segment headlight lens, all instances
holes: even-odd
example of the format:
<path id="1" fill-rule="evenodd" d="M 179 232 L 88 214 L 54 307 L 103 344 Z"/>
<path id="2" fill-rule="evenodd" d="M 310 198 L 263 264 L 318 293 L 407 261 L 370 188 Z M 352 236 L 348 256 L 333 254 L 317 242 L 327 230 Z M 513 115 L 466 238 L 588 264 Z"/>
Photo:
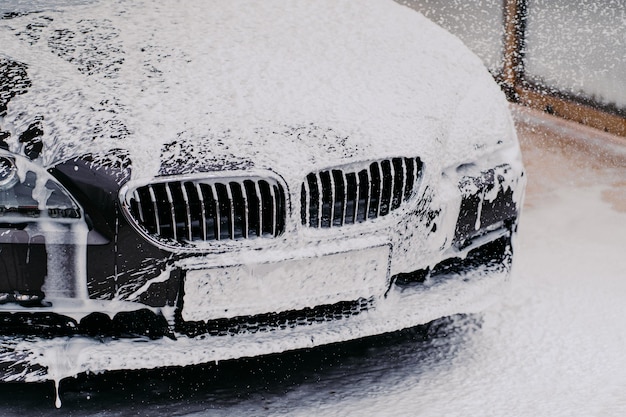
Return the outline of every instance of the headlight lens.
<path id="1" fill-rule="evenodd" d="M 35 218 L 74 219 L 82 218 L 78 205 L 60 183 L 43 168 L 22 157 L 3 152 L 0 156 L 0 218 L 10 218 L 20 222 L 19 218 Z"/>
<path id="2" fill-rule="evenodd" d="M 14 160 L 8 157 L 4 156 L 0 156 L 0 190 L 6 190 L 11 188 L 18 182 L 17 169 L 15 165 Z"/>

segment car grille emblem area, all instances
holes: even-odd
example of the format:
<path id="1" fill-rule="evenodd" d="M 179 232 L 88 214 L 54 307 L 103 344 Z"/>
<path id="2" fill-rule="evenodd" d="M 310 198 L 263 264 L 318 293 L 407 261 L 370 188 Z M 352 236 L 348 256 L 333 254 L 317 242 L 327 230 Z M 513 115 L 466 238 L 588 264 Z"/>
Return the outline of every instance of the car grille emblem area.
<path id="1" fill-rule="evenodd" d="M 363 169 L 337 168 L 308 174 L 301 188 L 301 220 L 303 225 L 312 228 L 330 228 L 359 223 L 385 216 L 400 207 L 402 203 L 410 199 L 418 187 L 422 173 L 422 161 L 418 158 L 394 158 L 373 162 Z"/>
<path id="2" fill-rule="evenodd" d="M 286 215 L 286 200 L 284 188 L 278 181 L 270 179 L 252 178 L 251 179 L 211 180 L 200 179 L 188 180 L 171 180 L 153 183 L 137 187 L 126 192 L 127 211 L 142 231 L 166 244 L 175 242 L 185 245 L 192 245 L 203 242 L 277 237 L 283 233 Z"/>

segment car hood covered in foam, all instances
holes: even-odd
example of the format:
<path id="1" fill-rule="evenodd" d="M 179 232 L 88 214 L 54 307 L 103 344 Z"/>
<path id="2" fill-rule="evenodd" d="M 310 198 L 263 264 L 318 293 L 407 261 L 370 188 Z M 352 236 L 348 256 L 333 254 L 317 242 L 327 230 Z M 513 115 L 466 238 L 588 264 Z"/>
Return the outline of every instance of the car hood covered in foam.
<path id="1" fill-rule="evenodd" d="M 246 169 L 251 167 L 277 170 L 283 175 L 300 177 L 314 167 L 392 156 L 420 156 L 426 163 L 443 159 L 455 161 L 454 152 L 467 154 L 502 142 L 512 131 L 503 96 L 479 60 L 457 39 L 416 12 L 391 1 L 303 0 L 290 1 L 134 2 L 120 1 L 48 6 L 48 10 L 6 14 L 0 22 L 1 60 L 10 76 L 4 97 L 6 111 L 0 125 L 8 148 L 23 153 L 22 133 L 36 124 L 44 146 L 37 160 L 46 167 L 77 155 L 125 148 L 132 159 L 134 179 L 201 170 Z M 489 114 L 488 129 L 455 128 L 454 119 L 474 123 Z M 11 72 L 13 62 L 21 69 Z"/>

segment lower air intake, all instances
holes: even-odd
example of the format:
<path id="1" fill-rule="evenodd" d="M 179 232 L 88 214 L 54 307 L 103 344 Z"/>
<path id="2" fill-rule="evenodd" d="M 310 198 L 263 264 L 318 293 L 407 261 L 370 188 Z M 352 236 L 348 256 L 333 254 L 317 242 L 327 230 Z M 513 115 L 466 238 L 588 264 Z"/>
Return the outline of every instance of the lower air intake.
<path id="1" fill-rule="evenodd" d="M 233 336 L 238 334 L 264 332 L 310 325 L 349 318 L 374 308 L 374 297 L 370 298 L 362 298 L 352 301 L 345 301 L 329 305 L 324 305 L 296 310 L 263 314 L 252 316 L 242 316 L 210 320 L 205 322 L 182 322 L 179 330 L 191 337 L 207 334 L 211 336 Z"/>

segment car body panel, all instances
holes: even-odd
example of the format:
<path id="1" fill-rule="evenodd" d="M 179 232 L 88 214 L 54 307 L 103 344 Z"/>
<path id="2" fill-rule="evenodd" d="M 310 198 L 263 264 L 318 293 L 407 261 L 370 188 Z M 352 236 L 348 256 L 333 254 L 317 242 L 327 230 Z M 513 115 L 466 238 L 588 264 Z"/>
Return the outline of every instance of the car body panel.
<path id="1" fill-rule="evenodd" d="M 174 8 L 167 2 L 92 1 L 7 14 L 0 21 L 0 148 L 0 159 L 15 170 L 13 184 L 0 192 L 5 222 L 0 221 L 5 270 L 0 296 L 0 381 L 57 379 L 82 372 L 193 364 L 297 349 L 393 331 L 452 314 L 474 311 L 500 290 L 510 274 L 513 244 L 525 180 L 514 128 L 504 96 L 480 61 L 457 39 L 409 8 L 387 1 L 243 1 L 191 2 Z M 6 196 L 23 188 L 32 194 L 33 208 L 13 207 Z M 64 206 L 47 196 L 53 188 L 67 200 Z M 59 209 L 79 215 L 58 221 Z"/>

